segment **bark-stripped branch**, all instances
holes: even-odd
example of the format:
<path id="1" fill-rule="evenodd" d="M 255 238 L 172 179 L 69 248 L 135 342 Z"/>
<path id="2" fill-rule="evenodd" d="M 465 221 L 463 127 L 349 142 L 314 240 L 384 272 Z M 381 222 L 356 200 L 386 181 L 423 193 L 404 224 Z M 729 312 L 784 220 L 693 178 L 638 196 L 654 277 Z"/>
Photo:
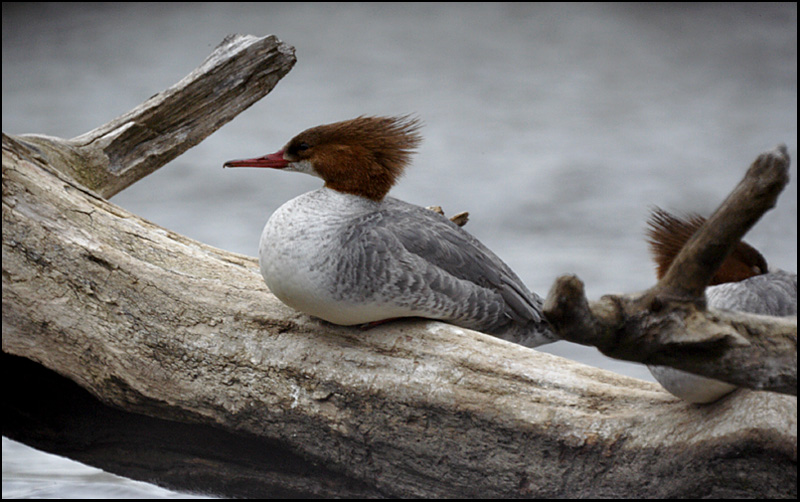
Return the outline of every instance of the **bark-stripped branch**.
<path id="1" fill-rule="evenodd" d="M 103 197 L 108 198 L 161 167 L 200 142 L 270 92 L 295 64 L 294 49 L 281 42 L 276 37 L 228 36 L 201 65 L 175 85 L 155 95 L 134 109 L 91 131 L 69 140 L 29 134 L 16 139 L 28 145 L 37 155 L 51 160 L 50 164 Z"/>

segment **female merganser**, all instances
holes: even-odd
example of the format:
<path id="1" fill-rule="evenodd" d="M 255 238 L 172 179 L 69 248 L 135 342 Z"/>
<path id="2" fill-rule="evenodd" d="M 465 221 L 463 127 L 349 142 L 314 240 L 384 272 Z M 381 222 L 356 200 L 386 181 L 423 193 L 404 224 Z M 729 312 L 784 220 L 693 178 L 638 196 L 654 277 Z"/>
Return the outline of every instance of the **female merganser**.
<path id="1" fill-rule="evenodd" d="M 324 179 L 324 187 L 287 201 L 269 218 L 261 237 L 259 251 L 260 271 L 273 294 L 290 307 L 339 325 L 362 325 L 402 317 L 421 317 L 440 320 L 533 347 L 557 339 L 541 315 L 542 299 L 527 288 L 508 266 L 474 237 L 439 213 L 386 196 L 421 140 L 418 120 L 407 117 L 364 117 L 311 128 L 295 136 L 278 152 L 257 158 L 225 162 L 225 167 L 264 167 L 307 173 Z"/>
<path id="2" fill-rule="evenodd" d="M 756 249 L 744 242 L 740 242 L 719 268 L 706 290 L 707 306 L 719 309 L 734 310 L 762 315 L 779 316 L 797 315 L 797 275 L 777 269 L 769 270 L 766 260 Z M 670 265 L 688 239 L 706 222 L 703 217 L 692 215 L 682 219 L 656 208 L 650 216 L 648 234 L 652 253 L 657 266 L 657 275 L 659 279 L 665 275 Z M 648 366 L 652 374 L 663 387 L 676 396 L 693 403 L 707 403 L 715 401 L 736 389 L 734 385 L 663 366 Z"/>

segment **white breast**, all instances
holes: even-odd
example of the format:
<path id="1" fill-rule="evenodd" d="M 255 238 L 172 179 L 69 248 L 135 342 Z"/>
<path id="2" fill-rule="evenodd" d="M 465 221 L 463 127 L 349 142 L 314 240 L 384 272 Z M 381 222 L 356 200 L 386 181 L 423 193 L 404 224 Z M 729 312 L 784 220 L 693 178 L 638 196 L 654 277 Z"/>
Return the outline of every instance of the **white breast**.
<path id="1" fill-rule="evenodd" d="M 344 298 L 335 292 L 341 288 L 339 269 L 343 260 L 341 243 L 342 235 L 354 218 L 374 210 L 377 203 L 364 198 L 323 188 L 300 196 L 284 204 L 271 216 L 264 229 L 260 240 L 259 259 L 262 274 L 267 285 L 274 295 L 294 309 L 310 314 L 336 324 L 347 325 L 361 324 L 401 316 L 392 307 L 368 297 Z"/>

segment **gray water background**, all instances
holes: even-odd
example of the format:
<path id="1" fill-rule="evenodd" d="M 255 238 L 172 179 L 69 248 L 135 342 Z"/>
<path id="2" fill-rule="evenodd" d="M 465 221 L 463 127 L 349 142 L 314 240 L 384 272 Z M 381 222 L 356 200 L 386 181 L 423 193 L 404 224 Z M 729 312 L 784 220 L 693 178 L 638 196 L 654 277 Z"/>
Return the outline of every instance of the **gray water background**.
<path id="1" fill-rule="evenodd" d="M 556 276 L 574 272 L 585 281 L 588 297 L 646 289 L 655 279 L 644 238 L 645 221 L 652 205 L 709 215 L 736 184 L 757 154 L 783 141 L 797 159 L 797 4 L 337 4 L 3 4 L 2 131 L 74 137 L 114 118 L 186 76 L 228 33 L 274 34 L 297 49 L 298 64 L 267 97 L 178 159 L 114 197 L 111 201 L 162 226 L 217 247 L 254 256 L 261 229 L 270 214 L 286 200 L 320 186 L 318 178 L 263 170 L 222 170 L 223 161 L 273 152 L 304 128 L 363 115 L 417 114 L 424 122 L 424 142 L 407 173 L 391 194 L 419 205 L 441 205 L 449 213 L 467 210 L 472 214 L 467 229 L 502 257 L 532 289 L 544 297 Z M 42 453 L 3 439 L 3 495 L 76 497 L 175 496 L 148 485 L 107 484 L 82 465 L 59 459 L 63 467 L 48 469 Z M 776 267 L 797 271 L 797 170 L 791 167 L 792 180 L 776 206 L 746 237 Z M 610 360 L 592 349 L 561 342 L 541 350 L 635 377 L 652 380 L 643 366 Z"/>

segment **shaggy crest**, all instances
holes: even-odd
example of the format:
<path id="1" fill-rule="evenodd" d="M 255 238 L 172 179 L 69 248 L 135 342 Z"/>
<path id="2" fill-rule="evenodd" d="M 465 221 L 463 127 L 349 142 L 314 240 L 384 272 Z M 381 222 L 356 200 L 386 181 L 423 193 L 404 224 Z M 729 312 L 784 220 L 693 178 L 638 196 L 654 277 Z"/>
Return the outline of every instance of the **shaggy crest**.
<path id="1" fill-rule="evenodd" d="M 343 192 L 357 194 L 376 200 L 381 200 L 401 175 L 422 138 L 418 132 L 421 126 L 419 120 L 410 116 L 390 117 L 379 117 L 361 116 L 354 119 L 310 128 L 294 137 L 285 147 L 287 158 L 291 160 L 309 159 L 313 162 L 315 171 L 326 181 L 326 186 Z"/>
<path id="2" fill-rule="evenodd" d="M 660 279 L 666 274 L 675 258 L 686 243 L 692 236 L 707 220 L 703 217 L 695 214 L 691 214 L 681 218 L 675 216 L 666 211 L 656 207 L 652 212 L 648 221 L 648 228 L 647 232 L 650 249 L 657 266 L 657 277 Z M 767 272 L 768 268 L 765 258 L 754 248 L 741 240 L 715 274 L 708 285 L 714 285 L 729 282 L 736 282 Z"/>

